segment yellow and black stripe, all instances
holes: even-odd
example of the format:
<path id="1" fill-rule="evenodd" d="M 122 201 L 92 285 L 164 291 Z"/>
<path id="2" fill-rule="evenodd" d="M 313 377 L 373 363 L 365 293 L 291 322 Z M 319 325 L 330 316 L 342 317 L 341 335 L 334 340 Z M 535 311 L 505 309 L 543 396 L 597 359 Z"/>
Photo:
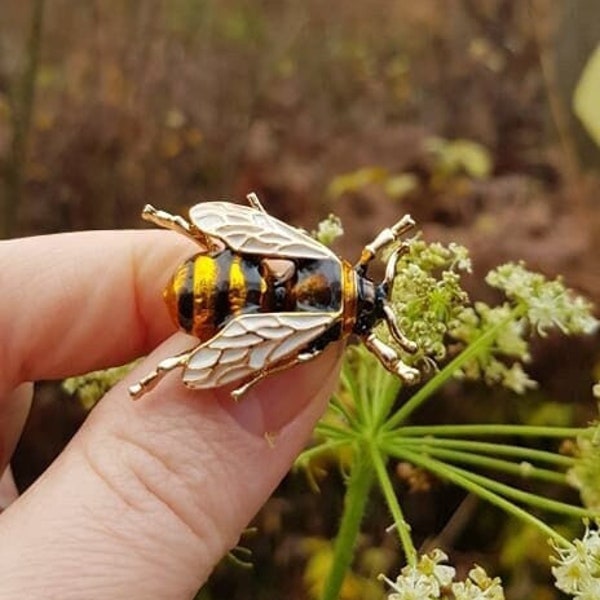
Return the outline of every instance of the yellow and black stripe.
<path id="1" fill-rule="evenodd" d="M 178 327 L 204 341 L 210 339 L 229 318 L 240 314 L 256 312 L 280 312 L 303 311 L 336 312 L 342 310 L 342 275 L 339 260 L 319 260 L 289 261 L 291 267 L 282 275 L 281 265 L 275 269 L 271 259 L 253 255 L 239 254 L 229 249 L 225 249 L 215 254 L 199 254 L 180 265 L 165 290 L 164 296 L 172 318 Z"/>

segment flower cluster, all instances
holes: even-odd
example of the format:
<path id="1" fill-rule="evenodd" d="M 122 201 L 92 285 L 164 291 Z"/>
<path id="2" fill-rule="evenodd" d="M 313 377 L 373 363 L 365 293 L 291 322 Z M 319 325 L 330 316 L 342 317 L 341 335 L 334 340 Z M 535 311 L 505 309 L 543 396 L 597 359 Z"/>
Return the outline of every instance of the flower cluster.
<path id="1" fill-rule="evenodd" d="M 393 591 L 388 597 L 388 600 L 504 600 L 504 594 L 500 578 L 490 578 L 482 567 L 476 566 L 470 571 L 468 579 L 464 581 L 453 582 L 456 572 L 452 566 L 440 564 L 447 561 L 447 555 L 439 549 L 434 549 L 431 553 L 420 557 L 416 565 L 404 567 L 395 582 L 382 575 L 381 577 Z"/>
<path id="2" fill-rule="evenodd" d="M 338 237 L 342 236 L 344 232 L 340 218 L 332 214 L 330 214 L 327 219 L 322 220 L 318 225 L 316 230 L 310 233 L 313 237 L 326 246 L 331 246 Z"/>
<path id="3" fill-rule="evenodd" d="M 555 548 L 558 557 L 552 557 L 557 566 L 552 567 L 552 572 L 556 580 L 556 587 L 567 594 L 571 594 L 575 600 L 597 600 L 600 596 L 600 533 L 597 528 L 591 529 L 588 523 L 582 540 L 575 540 L 573 544 L 565 548 Z"/>
<path id="4" fill-rule="evenodd" d="M 569 483 L 579 490 L 584 505 L 588 508 L 596 510 L 600 509 L 600 426 L 596 425 L 595 427 L 591 427 L 582 435 L 578 436 L 575 446 L 574 452 L 576 460 L 574 466 L 569 469 L 567 476 Z"/>
<path id="5" fill-rule="evenodd" d="M 527 270 L 522 263 L 507 263 L 490 272 L 486 278 L 488 284 L 503 291 L 511 302 L 522 307 L 529 323 L 540 335 L 545 335 L 548 328 L 559 328 L 563 333 L 576 334 L 592 334 L 598 327 L 598 321 L 592 315 L 592 305 L 584 298 L 575 294 L 565 286 L 561 278 L 553 280 L 548 280 L 542 275 Z"/>
<path id="6" fill-rule="evenodd" d="M 417 362 L 425 357 L 432 357 L 436 360 L 442 360 L 446 354 L 446 338 L 448 331 L 457 326 L 459 316 L 468 302 L 468 297 L 460 284 L 460 272 L 470 272 L 471 265 L 467 249 L 457 244 L 452 243 L 447 246 L 438 243 L 428 244 L 419 238 L 411 242 L 409 252 L 403 256 L 399 262 L 391 299 L 392 306 L 399 319 L 400 325 L 408 337 L 417 343 L 419 350 L 413 358 L 407 357 L 409 362 Z M 376 332 L 386 339 L 387 344 L 394 345 L 393 339 L 386 338 L 385 329 L 381 329 Z"/>
<path id="7" fill-rule="evenodd" d="M 577 334 L 591 334 L 598 326 L 598 321 L 593 317 L 591 304 L 565 287 L 560 279 L 548 280 L 542 275 L 528 271 L 522 263 L 508 263 L 491 271 L 486 278 L 488 284 L 503 291 L 509 301 L 492 308 L 480 301 L 472 307 L 467 308 L 459 315 L 458 324 L 450 333 L 453 338 L 466 345 L 482 338 L 486 331 L 495 331 L 473 360 L 466 364 L 457 375 L 471 379 L 482 379 L 490 384 L 501 384 L 517 393 L 523 393 L 537 385 L 525 372 L 522 365 L 530 360 L 528 333 L 532 330 L 544 336 L 550 328 L 557 328 L 564 333 Z"/>
<path id="8" fill-rule="evenodd" d="M 459 315 L 459 323 L 450 333 L 451 337 L 467 346 L 479 339 L 492 328 L 498 328 L 498 333 L 478 352 L 477 357 L 465 364 L 463 368 L 455 373 L 456 377 L 475 380 L 480 378 L 490 385 L 500 384 L 518 393 L 524 393 L 527 389 L 536 388 L 536 383 L 524 372 L 522 364 L 530 361 L 529 345 L 525 338 L 526 330 L 524 321 L 514 317 L 512 308 L 507 304 L 491 307 L 482 302 L 478 302 L 472 307 L 467 308 Z"/>

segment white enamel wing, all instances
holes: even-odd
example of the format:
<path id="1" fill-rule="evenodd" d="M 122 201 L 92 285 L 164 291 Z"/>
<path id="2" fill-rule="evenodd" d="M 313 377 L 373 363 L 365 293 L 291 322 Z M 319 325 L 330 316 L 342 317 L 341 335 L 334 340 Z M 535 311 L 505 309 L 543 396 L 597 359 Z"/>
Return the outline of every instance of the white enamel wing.
<path id="1" fill-rule="evenodd" d="M 197 204 L 189 210 L 190 221 L 201 231 L 209 236 L 220 239 L 236 252 L 292 258 L 318 259 L 337 258 L 334 253 L 304 232 L 286 224 L 265 212 L 252 207 L 217 201 Z"/>
<path id="2" fill-rule="evenodd" d="M 309 343 L 327 330 L 338 317 L 338 313 L 289 313 L 250 314 L 239 315 L 226 324 L 219 333 L 193 350 L 186 361 L 183 377 L 185 384 L 193 388 L 211 388 L 251 378 L 256 374 L 282 364 L 287 364 L 285 360 L 295 356 Z"/>

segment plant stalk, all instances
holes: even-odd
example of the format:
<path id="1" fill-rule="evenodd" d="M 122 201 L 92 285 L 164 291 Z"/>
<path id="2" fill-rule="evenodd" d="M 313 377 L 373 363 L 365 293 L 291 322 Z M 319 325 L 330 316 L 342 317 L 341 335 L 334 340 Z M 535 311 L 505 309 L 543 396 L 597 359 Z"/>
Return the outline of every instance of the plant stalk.
<path id="1" fill-rule="evenodd" d="M 366 450 L 361 447 L 356 447 L 355 455 L 348 482 L 340 526 L 335 540 L 332 564 L 323 588 L 322 600 L 338 600 L 345 576 L 350 570 L 354 554 L 354 550 L 360 530 L 360 526 L 365 512 L 367 502 L 373 485 L 375 474 L 372 466 L 366 455 Z"/>

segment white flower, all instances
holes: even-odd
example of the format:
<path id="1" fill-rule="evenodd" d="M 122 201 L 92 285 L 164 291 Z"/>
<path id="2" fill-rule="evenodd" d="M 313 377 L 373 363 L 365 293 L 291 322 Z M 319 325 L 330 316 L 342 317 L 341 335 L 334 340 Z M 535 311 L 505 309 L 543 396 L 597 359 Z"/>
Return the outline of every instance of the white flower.
<path id="1" fill-rule="evenodd" d="M 476 565 L 469 573 L 469 578 L 464 582 L 459 582 L 452 584 L 452 591 L 456 600 L 504 600 L 505 597 L 500 578 L 490 578 L 482 567 Z"/>
<path id="2" fill-rule="evenodd" d="M 583 539 L 574 541 L 568 548 L 554 548 L 558 555 L 552 559 L 558 564 L 551 569 L 556 581 L 556 587 L 562 591 L 572 595 L 578 600 L 595 600 L 600 598 L 600 534 L 598 529 L 592 529 L 587 523 Z"/>
<path id="3" fill-rule="evenodd" d="M 394 583 L 385 576 L 380 577 L 395 591 L 388 596 L 388 600 L 438 600 L 440 597 L 440 590 L 435 580 L 418 572 L 417 568 L 413 567 L 409 568 L 405 567 Z"/>
<path id="4" fill-rule="evenodd" d="M 520 363 L 515 363 L 508 369 L 504 370 L 502 379 L 502 383 L 506 388 L 510 389 L 516 393 L 521 394 L 525 393 L 529 389 L 535 389 L 537 386 L 537 382 L 531 379 L 523 369 Z"/>
<path id="5" fill-rule="evenodd" d="M 341 221 L 337 216 L 330 214 L 327 219 L 319 222 L 317 229 L 313 234 L 314 237 L 323 244 L 330 247 L 338 237 L 342 236 L 344 232 Z"/>
<path id="6" fill-rule="evenodd" d="M 488 284 L 504 291 L 508 298 L 520 304 L 526 310 L 527 318 L 535 330 L 541 335 L 545 335 L 547 329 L 556 327 L 564 333 L 579 334 L 591 334 L 598 328 L 599 322 L 591 315 L 592 307 L 588 301 L 569 290 L 560 278 L 550 281 L 540 274 L 529 272 L 522 263 L 507 263 L 490 272 L 486 278 Z"/>
<path id="7" fill-rule="evenodd" d="M 439 549 L 435 549 L 429 554 L 421 556 L 416 566 L 405 566 L 394 583 L 384 576 L 379 576 L 395 591 L 388 596 L 388 600 L 436 600 L 441 598 L 442 588 L 449 586 L 455 575 L 455 569 L 451 566 L 439 564 L 448 560 L 447 555 Z"/>

